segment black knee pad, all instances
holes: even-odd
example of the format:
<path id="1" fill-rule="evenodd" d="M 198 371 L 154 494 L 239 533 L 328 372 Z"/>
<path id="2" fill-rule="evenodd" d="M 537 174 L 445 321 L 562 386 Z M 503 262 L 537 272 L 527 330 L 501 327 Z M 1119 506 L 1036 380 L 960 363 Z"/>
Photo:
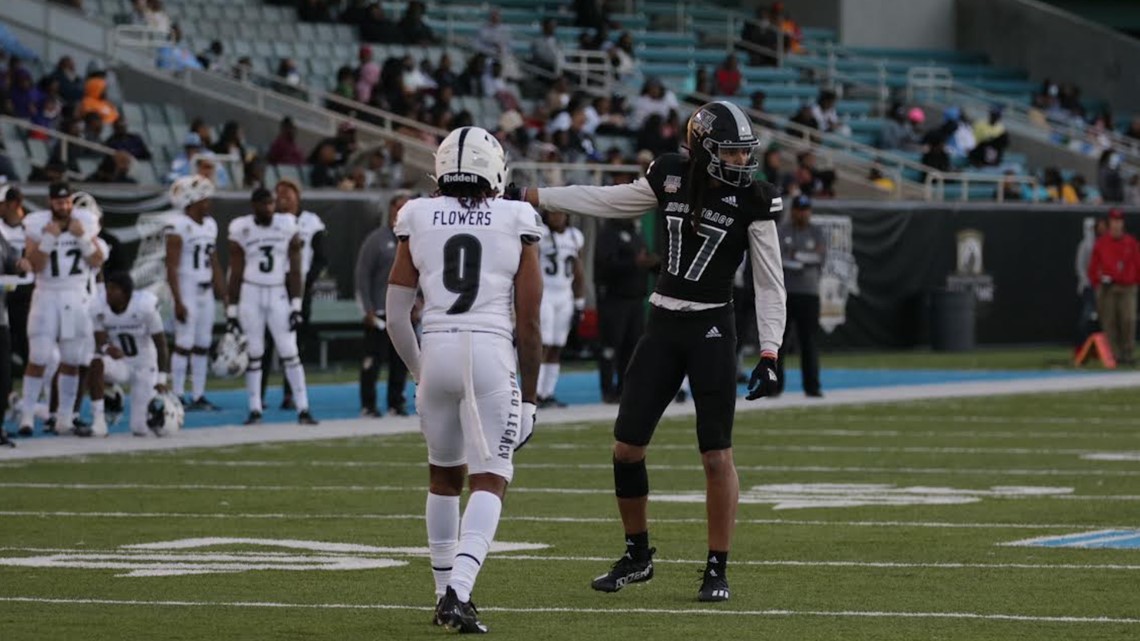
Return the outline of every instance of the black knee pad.
<path id="1" fill-rule="evenodd" d="M 252 371 L 256 371 L 262 368 L 262 356 L 254 357 L 250 356 L 247 370 Z"/>
<path id="2" fill-rule="evenodd" d="M 614 459 L 613 463 L 614 471 L 615 491 L 617 498 L 639 498 L 647 496 L 649 491 L 646 465 L 644 459 L 634 463 L 626 463 Z"/>

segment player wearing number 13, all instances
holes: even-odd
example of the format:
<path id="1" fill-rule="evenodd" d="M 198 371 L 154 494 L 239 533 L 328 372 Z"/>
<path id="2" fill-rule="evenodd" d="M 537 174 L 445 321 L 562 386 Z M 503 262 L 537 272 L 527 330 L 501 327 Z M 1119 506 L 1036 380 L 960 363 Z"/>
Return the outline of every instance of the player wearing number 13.
<path id="1" fill-rule="evenodd" d="M 228 230 L 229 258 L 228 304 L 226 309 L 227 331 L 244 333 L 248 341 L 249 364 L 245 374 L 250 411 L 246 424 L 260 423 L 262 416 L 261 387 L 266 328 L 271 333 L 285 367 L 285 373 L 293 390 L 298 413 L 298 422 L 307 425 L 317 424 L 310 413 L 304 372 L 297 347 L 296 332 L 302 321 L 301 241 L 294 215 L 275 213 L 275 198 L 273 193 L 263 187 L 253 190 L 251 197 L 254 214 L 238 217 L 231 222 Z"/>
<path id="2" fill-rule="evenodd" d="M 100 231 L 96 213 L 86 209 L 73 209 L 70 188 L 66 183 L 56 182 L 49 186 L 49 210 L 30 213 L 24 221 L 27 240 L 25 254 L 36 274 L 28 321 L 29 359 L 24 379 L 20 433 L 31 435 L 35 403 L 43 388 L 45 366 L 57 344 L 60 352 L 59 401 L 56 430 L 64 433 L 72 428 L 72 411 L 79 390 L 78 369 L 85 357 L 84 343 L 92 332 L 88 308 L 88 283 L 106 258 L 95 238 Z"/>
<path id="3" fill-rule="evenodd" d="M 615 217 L 635 217 L 655 208 L 668 239 L 663 268 L 651 298 L 648 326 L 629 364 L 614 433 L 613 463 L 616 495 L 625 531 L 626 554 L 591 585 L 596 590 L 614 592 L 631 583 L 653 578 L 652 549 L 648 547 L 647 501 L 649 488 L 645 457 L 655 426 L 685 377 L 689 376 L 696 413 L 696 431 L 706 477 L 709 551 L 699 601 L 722 601 L 730 598 L 725 569 L 737 508 L 739 485 L 732 457 L 731 440 L 736 397 L 735 332 L 732 299 L 735 272 L 746 252 L 751 258 L 762 357 L 750 379 L 748 400 L 776 393 L 776 360 L 786 320 L 784 284 L 776 222 L 783 205 L 774 185 L 753 182 L 758 142 L 747 115 L 730 102 L 711 102 L 700 107 L 689 121 L 686 140 L 690 155 L 664 154 L 650 164 L 646 177 L 631 184 L 609 187 L 576 186 L 522 191 L 519 195 L 538 207 L 578 214 Z"/>

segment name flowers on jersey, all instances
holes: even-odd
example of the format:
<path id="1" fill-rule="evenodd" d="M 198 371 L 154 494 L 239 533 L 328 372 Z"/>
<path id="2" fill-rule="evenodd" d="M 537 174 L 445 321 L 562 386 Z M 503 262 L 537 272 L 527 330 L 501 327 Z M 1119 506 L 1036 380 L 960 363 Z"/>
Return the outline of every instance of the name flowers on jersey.
<path id="1" fill-rule="evenodd" d="M 469 210 L 461 211 L 445 211 L 437 210 L 433 212 L 432 225 L 441 226 L 452 226 L 456 225 L 465 226 L 492 226 L 492 211 L 486 211 Z"/>

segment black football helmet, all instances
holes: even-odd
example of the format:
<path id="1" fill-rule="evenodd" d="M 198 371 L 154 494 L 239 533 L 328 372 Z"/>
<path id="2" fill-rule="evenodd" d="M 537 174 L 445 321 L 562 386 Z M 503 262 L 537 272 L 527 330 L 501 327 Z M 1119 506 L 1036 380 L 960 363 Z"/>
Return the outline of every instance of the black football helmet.
<path id="1" fill-rule="evenodd" d="M 742 109 L 733 103 L 725 101 L 715 101 L 703 105 L 689 118 L 686 139 L 692 161 L 706 164 L 709 175 L 731 186 L 746 187 L 752 183 L 754 172 L 760 167 L 756 152 L 760 143 L 754 132 L 751 121 Z M 734 150 L 743 150 L 747 152 L 742 163 L 736 158 L 729 158 L 725 153 Z"/>

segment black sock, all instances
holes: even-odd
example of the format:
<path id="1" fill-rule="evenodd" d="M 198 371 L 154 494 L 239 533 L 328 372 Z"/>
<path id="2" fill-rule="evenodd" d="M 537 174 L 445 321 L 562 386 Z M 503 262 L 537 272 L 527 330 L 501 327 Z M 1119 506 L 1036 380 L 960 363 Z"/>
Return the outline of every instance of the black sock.
<path id="1" fill-rule="evenodd" d="M 728 555 L 728 551 L 723 551 L 709 550 L 707 559 L 706 572 L 715 571 L 717 576 L 725 577 Z"/>
<path id="2" fill-rule="evenodd" d="M 648 554 L 649 540 L 649 536 L 647 531 L 635 534 L 627 534 L 625 540 L 628 554 L 635 559 L 644 559 Z"/>

